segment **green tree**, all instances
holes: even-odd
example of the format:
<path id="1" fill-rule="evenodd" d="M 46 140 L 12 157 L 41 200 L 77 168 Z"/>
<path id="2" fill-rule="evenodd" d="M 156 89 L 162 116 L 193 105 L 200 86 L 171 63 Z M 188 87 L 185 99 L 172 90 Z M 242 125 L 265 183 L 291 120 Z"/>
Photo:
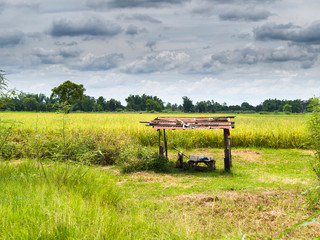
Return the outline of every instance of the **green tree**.
<path id="1" fill-rule="evenodd" d="M 197 102 L 195 108 L 196 108 L 196 112 L 203 113 L 208 112 L 208 105 L 206 101 L 199 101 L 201 102 Z"/>
<path id="2" fill-rule="evenodd" d="M 286 114 L 291 113 L 292 113 L 292 106 L 288 104 L 285 104 L 283 107 L 283 112 L 288 113 Z"/>
<path id="3" fill-rule="evenodd" d="M 3 90 L 7 88 L 7 82 L 5 76 L 5 72 L 2 70 L 0 70 L 0 90 Z"/>
<path id="4" fill-rule="evenodd" d="M 97 100 L 96 102 L 97 104 L 97 111 L 106 111 L 106 102 L 104 97 L 100 96 Z"/>
<path id="5" fill-rule="evenodd" d="M 147 111 L 156 111 L 161 112 L 162 110 L 161 105 L 159 104 L 160 103 L 151 99 L 149 99 L 146 101 L 146 105 Z"/>
<path id="6" fill-rule="evenodd" d="M 51 98 L 56 99 L 60 102 L 58 103 L 71 105 L 77 100 L 81 100 L 83 97 L 85 90 L 85 89 L 82 84 L 76 84 L 68 80 L 68 81 L 65 82 L 57 87 L 53 88 L 52 91 Z"/>
<path id="7" fill-rule="evenodd" d="M 116 111 L 120 109 L 123 109 L 123 107 L 120 101 L 115 100 L 115 99 L 112 98 L 106 102 L 106 110 L 108 111 L 112 111 L 110 112 Z"/>
<path id="8" fill-rule="evenodd" d="M 0 70 L 0 109 L 6 109 L 8 106 L 10 102 L 11 97 L 15 94 L 14 90 L 7 90 L 7 79 L 5 77 L 6 74 L 5 73 L 3 70 Z"/>
<path id="9" fill-rule="evenodd" d="M 37 103 L 38 103 L 36 99 L 37 98 L 35 98 L 32 96 L 28 96 L 23 99 L 23 104 L 24 110 L 29 111 L 36 111 L 37 109 Z"/>
<path id="10" fill-rule="evenodd" d="M 193 112 L 194 110 L 194 106 L 191 99 L 190 100 L 187 96 L 183 96 L 185 97 L 182 97 L 183 101 L 183 111 L 186 112 Z"/>

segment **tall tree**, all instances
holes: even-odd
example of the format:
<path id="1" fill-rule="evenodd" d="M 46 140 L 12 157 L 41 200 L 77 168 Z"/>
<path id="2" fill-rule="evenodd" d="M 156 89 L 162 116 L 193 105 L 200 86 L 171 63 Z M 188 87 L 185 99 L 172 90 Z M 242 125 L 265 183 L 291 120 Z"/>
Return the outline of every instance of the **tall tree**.
<path id="1" fill-rule="evenodd" d="M 76 84 L 68 80 L 68 81 L 65 82 L 57 87 L 53 88 L 52 91 L 51 98 L 55 98 L 62 104 L 67 104 L 71 105 L 77 100 L 81 100 L 84 94 L 85 89 L 82 84 Z"/>
<path id="2" fill-rule="evenodd" d="M 183 101 L 183 111 L 186 112 L 193 112 L 194 110 L 194 106 L 191 99 L 190 100 L 187 96 L 183 96 L 185 97 L 182 97 Z"/>

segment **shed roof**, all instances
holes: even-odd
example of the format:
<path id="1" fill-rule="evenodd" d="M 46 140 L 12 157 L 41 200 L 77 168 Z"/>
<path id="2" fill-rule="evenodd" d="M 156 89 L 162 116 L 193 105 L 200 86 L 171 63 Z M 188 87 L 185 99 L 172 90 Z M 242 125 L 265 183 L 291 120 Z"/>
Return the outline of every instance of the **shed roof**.
<path id="1" fill-rule="evenodd" d="M 153 120 L 149 122 L 140 122 L 143 123 L 147 123 L 146 126 L 151 126 L 155 129 L 164 129 L 179 130 L 184 129 L 182 130 L 189 129 L 231 129 L 235 127 L 235 122 L 230 119 L 235 118 L 235 116 L 224 116 L 222 117 L 158 117 Z"/>

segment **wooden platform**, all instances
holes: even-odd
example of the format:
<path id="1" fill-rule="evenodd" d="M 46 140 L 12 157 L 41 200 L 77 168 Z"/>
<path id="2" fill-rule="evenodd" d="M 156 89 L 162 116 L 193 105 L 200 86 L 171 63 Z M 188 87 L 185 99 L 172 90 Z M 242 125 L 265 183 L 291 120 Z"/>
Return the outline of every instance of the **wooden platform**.
<path id="1" fill-rule="evenodd" d="M 197 167 L 199 163 L 204 163 L 209 169 L 210 170 L 214 170 L 216 169 L 215 165 L 215 161 L 213 157 L 204 156 L 200 155 L 190 155 L 188 162 L 188 165 L 191 167 L 195 168 Z"/>

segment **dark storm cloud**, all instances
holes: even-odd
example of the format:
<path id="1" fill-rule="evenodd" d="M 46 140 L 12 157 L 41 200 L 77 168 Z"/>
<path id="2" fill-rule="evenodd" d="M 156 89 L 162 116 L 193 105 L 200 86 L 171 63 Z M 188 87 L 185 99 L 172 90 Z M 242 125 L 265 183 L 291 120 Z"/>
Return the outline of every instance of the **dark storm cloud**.
<path id="1" fill-rule="evenodd" d="M 292 23 L 286 24 L 282 24 L 268 23 L 259 27 L 258 27 L 253 30 L 254 34 L 256 40 L 266 41 L 271 40 L 277 40 L 290 41 L 295 43 L 314 44 L 320 44 L 320 22 L 318 21 L 306 27 L 301 27 L 291 24 Z"/>
<path id="2" fill-rule="evenodd" d="M 11 32 L 1 32 L 0 39 L 0 48 L 6 47 L 10 47 L 15 46 L 21 43 L 25 35 L 23 32 L 19 31 L 13 31 Z"/>
<path id="3" fill-rule="evenodd" d="M 65 19 L 62 19 L 58 21 L 53 22 L 50 30 L 50 34 L 54 37 L 71 36 L 107 36 L 111 37 L 116 35 L 122 32 L 122 28 L 118 25 L 110 22 L 104 22 L 101 20 L 96 18 L 92 18 L 84 21 L 78 21 L 78 22 Z"/>
<path id="4" fill-rule="evenodd" d="M 160 7 L 170 5 L 175 5 L 182 4 L 189 1 L 190 0 L 108 0 L 87 0 L 87 6 L 91 8 L 97 9 L 106 8 L 135 8 L 140 7 L 145 8 Z"/>
<path id="5" fill-rule="evenodd" d="M 146 14 L 135 14 L 131 16 L 129 16 L 123 17 L 127 20 L 137 20 L 137 21 L 153 23 L 158 24 L 162 23 L 161 21 L 154 18 Z"/>
<path id="6" fill-rule="evenodd" d="M 233 21 L 250 21 L 255 22 L 263 20 L 265 20 L 270 16 L 272 15 L 269 11 L 261 9 L 245 8 L 247 9 L 229 9 L 221 13 L 220 14 L 219 16 L 220 20 Z"/>
<path id="7" fill-rule="evenodd" d="M 74 68 L 83 71 L 103 71 L 112 69 L 118 67 L 119 62 L 124 58 L 123 54 L 117 53 L 112 53 L 114 54 L 109 54 L 102 56 L 97 57 L 93 55 L 90 54 L 82 58 L 80 62 L 71 66 L 71 68 Z"/>

